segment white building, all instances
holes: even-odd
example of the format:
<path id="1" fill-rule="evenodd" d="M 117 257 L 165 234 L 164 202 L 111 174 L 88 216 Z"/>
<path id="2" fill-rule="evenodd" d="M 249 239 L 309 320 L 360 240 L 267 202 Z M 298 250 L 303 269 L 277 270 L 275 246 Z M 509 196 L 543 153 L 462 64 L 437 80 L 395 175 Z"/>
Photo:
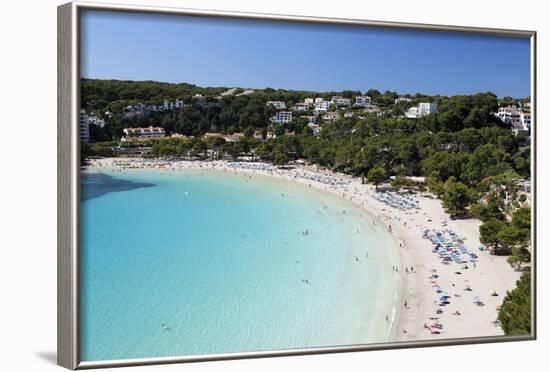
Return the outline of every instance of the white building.
<path id="1" fill-rule="evenodd" d="M 266 106 L 268 106 L 272 105 L 278 110 L 282 110 L 286 109 L 286 105 L 285 102 L 281 101 L 267 101 Z"/>
<path id="2" fill-rule="evenodd" d="M 370 96 L 356 96 L 355 98 L 355 102 L 354 106 L 359 107 L 370 107 L 372 103 L 372 100 Z"/>
<path id="3" fill-rule="evenodd" d="M 304 103 L 310 105 L 311 107 L 314 103 L 314 99 L 312 98 L 305 98 L 304 101 Z"/>
<path id="4" fill-rule="evenodd" d="M 394 103 L 397 104 L 401 102 L 411 102 L 412 100 L 411 98 L 403 97 L 399 97 L 395 99 Z"/>
<path id="5" fill-rule="evenodd" d="M 310 105 L 306 103 L 305 103 L 297 102 L 293 108 L 293 109 L 297 111 L 307 111 L 310 107 Z"/>
<path id="6" fill-rule="evenodd" d="M 149 126 L 151 127 L 143 128 L 140 127 L 136 128 L 128 128 L 122 129 L 125 135 L 122 139 L 122 141 L 127 141 L 132 139 L 143 140 L 154 138 L 158 138 L 165 137 L 165 132 L 163 128 L 159 127 L 155 127 Z"/>
<path id="7" fill-rule="evenodd" d="M 317 101 L 317 98 L 316 101 L 314 105 L 314 110 L 317 112 L 325 112 L 331 108 L 332 104 L 330 101 Z"/>
<path id="8" fill-rule="evenodd" d="M 418 107 L 415 106 L 408 109 L 405 113 L 405 117 L 412 119 L 415 119 L 420 117 Z"/>
<path id="9" fill-rule="evenodd" d="M 81 110 L 80 113 L 80 123 L 79 127 L 80 137 L 81 142 L 86 143 L 88 143 L 90 139 L 89 130 L 89 125 L 88 116 L 85 111 L 86 110 Z"/>
<path id="10" fill-rule="evenodd" d="M 496 116 L 498 116 L 503 123 L 509 124 L 513 126 L 520 125 L 521 123 L 521 115 L 522 111 L 521 111 L 514 106 L 509 106 L 505 107 L 500 107 L 497 112 Z"/>
<path id="11" fill-rule="evenodd" d="M 290 111 L 278 111 L 272 119 L 274 121 L 277 123 L 282 124 L 288 123 L 288 122 L 292 121 L 292 112 Z"/>
<path id="12" fill-rule="evenodd" d="M 314 103 L 317 104 L 315 103 L 320 103 L 324 101 L 324 99 L 320 97 L 316 97 L 318 98 L 315 98 Z"/>
<path id="13" fill-rule="evenodd" d="M 336 107 L 349 107 L 351 104 L 351 99 L 342 97 L 340 96 L 333 96 L 331 100 L 331 103 Z"/>
<path id="14" fill-rule="evenodd" d="M 407 118 L 418 118 L 423 117 L 430 114 L 437 113 L 438 111 L 438 104 L 434 102 L 435 103 L 431 103 L 425 102 L 427 103 L 419 103 L 419 105 L 415 107 L 412 107 L 404 113 Z"/>
<path id="15" fill-rule="evenodd" d="M 509 125 L 511 125 L 514 135 L 519 136 L 528 136 L 531 124 L 531 116 L 530 112 L 524 112 L 514 106 L 509 106 L 505 107 L 500 107 L 496 115 L 503 122 Z"/>
<path id="16" fill-rule="evenodd" d="M 419 103 L 418 107 L 419 111 L 420 116 L 425 116 L 429 114 L 437 113 L 438 111 L 438 104 L 434 102 L 430 102 L 432 103 Z"/>

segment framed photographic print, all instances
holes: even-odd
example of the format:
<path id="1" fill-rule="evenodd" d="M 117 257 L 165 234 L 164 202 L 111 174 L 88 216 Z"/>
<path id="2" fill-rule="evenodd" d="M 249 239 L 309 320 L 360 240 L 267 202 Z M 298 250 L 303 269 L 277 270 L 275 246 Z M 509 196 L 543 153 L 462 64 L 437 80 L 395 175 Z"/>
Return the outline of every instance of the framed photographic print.
<path id="1" fill-rule="evenodd" d="M 338 19 L 72 2 L 58 7 L 58 363 L 69 369 L 491 342 L 535 339 L 535 181 L 536 105 L 535 32 Z"/>

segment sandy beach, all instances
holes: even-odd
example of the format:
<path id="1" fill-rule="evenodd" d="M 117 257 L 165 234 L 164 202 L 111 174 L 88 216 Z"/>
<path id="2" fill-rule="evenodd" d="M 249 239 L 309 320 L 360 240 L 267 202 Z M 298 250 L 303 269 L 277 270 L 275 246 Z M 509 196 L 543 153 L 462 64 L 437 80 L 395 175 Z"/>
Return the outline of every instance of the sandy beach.
<path id="1" fill-rule="evenodd" d="M 513 289 L 520 273 L 514 271 L 506 261 L 506 257 L 490 255 L 488 251 L 480 251 L 479 230 L 480 221 L 475 219 L 461 220 L 450 220 L 441 205 L 441 201 L 428 194 L 405 196 L 394 193 L 376 193 L 374 186 L 362 184 L 360 179 L 341 174 L 318 170 L 314 167 L 298 166 L 292 169 L 280 169 L 265 163 L 228 162 L 224 161 L 172 161 L 120 158 L 92 159 L 89 166 L 108 169 L 133 168 L 157 168 L 167 171 L 191 169 L 214 170 L 242 173 L 249 175 L 259 174 L 284 178 L 294 182 L 300 182 L 337 195 L 357 204 L 384 224 L 395 240 L 395 248 L 399 253 L 399 261 L 387 270 L 392 270 L 401 290 L 396 301 L 396 312 L 389 341 L 410 341 L 503 335 L 501 328 L 495 322 L 497 318 L 497 308 L 502 302 L 507 290 Z M 444 261 L 438 251 L 434 251 L 434 239 L 440 239 L 461 250 L 463 260 Z"/>

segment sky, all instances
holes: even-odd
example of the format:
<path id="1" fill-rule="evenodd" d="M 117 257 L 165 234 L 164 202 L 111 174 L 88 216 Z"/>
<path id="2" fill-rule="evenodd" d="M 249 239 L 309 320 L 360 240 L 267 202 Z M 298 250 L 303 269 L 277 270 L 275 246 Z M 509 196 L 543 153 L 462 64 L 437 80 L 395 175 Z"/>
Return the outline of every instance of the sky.
<path id="1" fill-rule="evenodd" d="M 416 93 L 448 95 L 467 94 L 491 91 L 500 97 L 507 96 L 522 98 L 530 95 L 530 40 L 526 38 L 374 28 L 321 24 L 308 24 L 253 20 L 111 12 L 86 10 L 81 15 L 81 76 L 87 78 L 133 80 L 151 80 L 177 83 L 184 82 L 206 87 L 227 87 L 291 89 L 317 91 L 367 90 L 371 89 L 396 91 L 400 94 Z"/>

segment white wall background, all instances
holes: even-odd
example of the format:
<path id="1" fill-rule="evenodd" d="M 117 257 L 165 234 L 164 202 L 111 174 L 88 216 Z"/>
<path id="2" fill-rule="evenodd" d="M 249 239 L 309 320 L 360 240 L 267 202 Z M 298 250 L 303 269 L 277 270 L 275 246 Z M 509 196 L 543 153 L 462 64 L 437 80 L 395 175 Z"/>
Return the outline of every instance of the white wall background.
<path id="1" fill-rule="evenodd" d="M 0 30 L 0 96 L 0 165 L 0 371 L 40 371 L 61 370 L 54 365 L 56 346 L 56 32 L 56 7 L 61 0 L 11 0 L 2 3 Z M 480 370 L 495 371 L 539 370 L 543 367 L 543 350 L 549 351 L 548 296 L 544 294 L 550 268 L 546 246 L 544 211 L 548 205 L 547 189 L 548 173 L 543 170 L 549 154 L 546 142 L 550 137 L 546 121 L 549 116 L 548 103 L 550 84 L 546 70 L 549 64 L 550 31 L 544 2 L 533 0 L 514 1 L 504 0 L 465 0 L 449 2 L 438 0 L 351 1 L 280 0 L 267 2 L 248 0 L 196 0 L 192 1 L 176 0 L 126 0 L 134 4 L 164 5 L 207 9 L 335 17 L 502 28 L 538 30 L 538 98 L 539 188 L 538 284 L 539 341 L 530 342 L 448 347 L 248 360 L 148 367 L 139 367 L 139 370 L 172 371 L 258 371 L 305 370 L 328 371 L 336 370 L 357 371 L 385 369 L 415 371 L 445 367 L 446 371 Z M 125 3 L 114 0 L 110 3 Z"/>

